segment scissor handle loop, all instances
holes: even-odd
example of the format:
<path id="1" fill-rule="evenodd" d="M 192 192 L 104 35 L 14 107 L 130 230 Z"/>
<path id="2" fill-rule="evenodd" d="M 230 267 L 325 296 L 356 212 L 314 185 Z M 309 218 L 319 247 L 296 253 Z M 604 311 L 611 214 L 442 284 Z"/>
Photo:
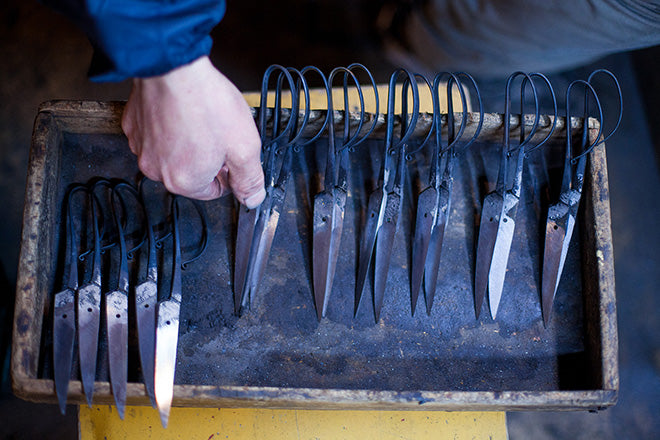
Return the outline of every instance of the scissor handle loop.
<path id="1" fill-rule="evenodd" d="M 356 68 L 366 73 L 369 79 L 370 84 L 374 93 L 374 97 L 375 111 L 373 117 L 373 122 L 371 126 L 367 132 L 352 145 L 348 148 L 352 151 L 354 151 L 355 147 L 361 143 L 365 140 L 372 134 L 376 127 L 378 122 L 379 114 L 379 107 L 380 103 L 378 89 L 376 82 L 371 72 L 363 64 L 359 63 L 352 63 L 346 68 L 352 72 Z M 364 111 L 361 114 L 361 120 L 364 120 Z"/>
<path id="2" fill-rule="evenodd" d="M 280 65 L 274 64 L 267 68 L 263 76 L 260 100 L 259 119 L 259 128 L 261 139 L 262 149 L 267 150 L 271 145 L 281 141 L 292 131 L 297 119 L 291 116 L 284 130 L 280 133 L 278 133 L 281 104 L 282 82 L 279 78 L 282 76 L 287 80 L 292 99 L 292 108 L 297 106 L 297 97 L 295 83 L 288 69 Z M 267 122 L 266 118 L 267 112 L 267 107 L 268 89 L 271 76 L 276 70 L 279 74 L 275 95 L 275 100 L 273 130 L 273 138 L 267 141 Z"/>
<path id="3" fill-rule="evenodd" d="M 178 232 L 179 212 L 180 207 L 179 206 L 180 200 L 188 200 L 195 208 L 200 218 L 202 225 L 202 231 L 200 244 L 198 252 L 194 256 L 189 259 L 182 261 L 180 265 L 181 269 L 185 270 L 189 264 L 199 259 L 206 249 L 208 244 L 208 224 L 206 212 L 199 201 L 182 197 L 184 196 L 174 195 L 171 202 L 172 220 L 174 234 L 174 239 L 175 255 L 181 256 L 180 239 Z"/>
<path id="4" fill-rule="evenodd" d="M 588 81 L 582 80 L 575 80 L 569 84 L 566 93 L 566 114 L 567 146 L 567 157 L 570 154 L 572 164 L 577 163 L 579 159 L 589 154 L 598 143 L 598 141 L 601 136 L 603 128 L 603 112 L 601 104 L 597 94 L 594 88 Z M 571 133 L 572 129 L 570 106 L 570 94 L 573 88 L 577 84 L 582 84 L 587 92 L 591 92 L 595 100 L 598 109 L 599 119 L 599 129 L 594 141 L 589 146 L 585 148 L 583 152 L 577 156 L 573 157 L 572 154 L 572 137 Z M 588 129 L 587 109 L 585 107 L 585 113 L 583 121 L 583 128 L 586 132 Z M 587 100 L 585 98 L 585 105 L 587 104 Z"/>
<path id="5" fill-rule="evenodd" d="M 296 143 L 294 147 L 295 151 L 299 153 L 300 148 L 308 145 L 316 141 L 322 135 L 328 124 L 331 115 L 327 113 L 324 121 L 321 127 L 314 136 L 310 137 L 307 141 L 300 143 Z M 300 70 L 301 77 L 304 79 L 305 75 L 309 72 L 314 72 L 318 74 L 322 81 L 326 92 L 326 104 L 329 95 L 331 92 L 329 89 L 328 82 L 325 76 L 321 70 L 314 66 L 307 66 Z M 306 109 L 312 110 L 311 109 L 310 93 L 306 82 L 305 93 L 305 103 Z M 307 118 L 310 116 L 307 113 Z"/>
<path id="6" fill-rule="evenodd" d="M 294 120 L 294 122 L 288 142 L 277 151 L 278 155 L 286 147 L 297 144 L 299 140 L 303 135 L 309 120 L 311 109 L 310 94 L 308 84 L 301 71 L 291 67 L 287 69 L 295 78 L 295 89 L 296 99 L 292 101 L 292 105 L 290 118 Z M 302 90 L 305 102 L 305 109 L 302 122 L 298 125 L 298 120 L 300 109 L 300 94 Z M 278 84 L 280 84 L 284 77 L 281 74 L 278 79 Z"/>
<path id="7" fill-rule="evenodd" d="M 606 69 L 597 69 L 590 74 L 587 81 L 591 84 L 594 76 L 600 73 L 608 75 L 613 81 L 617 89 L 619 100 L 619 115 L 615 126 L 608 135 L 599 140 L 592 148 L 606 141 L 616 132 L 619 127 L 622 120 L 623 112 L 623 100 L 622 91 L 618 80 L 613 73 Z M 585 113 L 586 111 L 586 101 L 587 97 L 585 95 Z"/>
<path id="8" fill-rule="evenodd" d="M 556 95 L 549 79 L 544 75 L 540 73 L 530 73 L 529 77 L 534 78 L 540 78 L 544 82 L 547 87 L 553 102 L 553 111 L 554 109 L 552 126 L 546 137 L 539 143 L 535 146 L 525 151 L 525 155 L 527 156 L 538 149 L 546 143 L 550 139 L 553 134 L 556 127 L 557 118 L 558 114 L 558 109 Z M 521 89 L 524 94 L 524 84 Z M 524 83 L 528 80 L 526 78 L 522 81 Z"/>
<path id="9" fill-rule="evenodd" d="M 410 152 L 406 152 L 406 156 L 405 157 L 407 161 L 412 160 L 414 155 L 420 151 L 424 147 L 431 137 L 434 132 L 435 120 L 433 116 L 431 125 L 429 128 L 428 132 L 423 141 L 418 148 Z M 432 99 L 434 95 L 434 88 L 430 81 L 423 75 L 416 73 L 414 77 L 426 84 L 429 89 Z M 409 81 L 405 80 L 403 85 L 402 96 L 407 98 L 407 94 L 409 85 Z M 407 108 L 407 101 L 406 106 Z"/>
<path id="10" fill-rule="evenodd" d="M 123 213 L 126 214 L 126 208 L 124 200 L 119 191 L 124 187 L 134 197 L 137 203 L 142 209 L 143 218 L 146 219 L 146 208 L 142 201 L 142 199 L 138 190 L 134 185 L 126 181 L 120 180 L 115 183 L 112 189 L 112 209 L 115 216 L 116 222 L 119 222 L 121 218 L 117 216 L 116 207 L 114 202 L 117 197 L 120 202 Z M 135 252 L 147 241 L 148 233 L 145 227 L 144 229 L 142 237 L 138 244 L 133 248 L 127 251 L 127 257 L 130 261 L 133 257 Z M 125 237 L 123 230 L 125 226 L 122 227 L 121 223 L 117 223 L 120 236 Z"/>
<path id="11" fill-rule="evenodd" d="M 535 114 L 534 123 L 530 132 L 526 137 L 522 136 L 519 145 L 513 149 L 506 152 L 508 156 L 527 145 L 532 139 L 536 133 L 538 127 L 540 116 L 538 96 L 535 85 L 530 75 L 524 72 L 518 71 L 510 75 L 507 80 L 505 90 L 504 131 L 504 143 L 506 148 L 509 148 L 510 140 L 510 127 L 511 105 L 511 85 L 518 76 L 522 76 L 526 79 L 522 81 L 521 86 L 520 127 L 522 133 L 524 129 L 524 91 L 528 81 L 533 91 L 534 100 Z"/>
<path id="12" fill-rule="evenodd" d="M 417 83 L 415 79 L 415 75 L 407 69 L 399 68 L 393 72 L 390 78 L 388 89 L 387 121 L 386 126 L 386 155 L 393 154 L 401 146 L 408 142 L 416 127 L 419 115 L 419 95 Z M 402 115 L 401 119 L 402 127 L 405 127 L 405 131 L 396 144 L 393 144 L 394 128 L 394 111 L 396 96 L 396 83 L 400 75 L 405 75 L 410 85 L 413 95 L 413 111 L 411 115 L 410 121 L 408 121 L 407 114 L 407 105 L 402 105 Z M 407 100 L 407 93 L 403 96 Z"/>
<path id="13" fill-rule="evenodd" d="M 462 146 L 461 151 L 463 151 L 473 144 L 480 134 L 483 127 L 484 117 L 484 109 L 483 102 L 479 88 L 475 79 L 469 74 L 465 72 L 459 72 L 455 74 L 459 78 L 462 76 L 468 79 L 472 85 L 476 95 L 479 109 L 479 120 L 473 136 Z M 462 121 L 461 129 L 458 133 L 462 133 L 457 138 L 461 138 L 464 128 L 463 120 L 466 127 L 468 119 L 467 102 L 464 102 L 463 109 L 464 118 Z M 454 148 L 454 155 L 458 155 L 458 151 Z M 462 85 L 459 90 L 463 90 Z M 461 99 L 464 99 L 463 94 Z"/>
<path id="14" fill-rule="evenodd" d="M 328 83 L 330 90 L 336 77 L 339 73 L 343 73 L 344 109 L 344 129 L 342 146 L 336 149 L 336 153 L 339 153 L 354 146 L 357 142 L 364 123 L 365 108 L 364 103 L 364 97 L 362 89 L 356 76 L 351 70 L 346 67 L 337 67 L 332 70 L 328 76 Z M 360 104 L 360 117 L 358 126 L 353 134 L 350 133 L 350 111 L 348 93 L 348 78 L 350 77 L 355 85 L 357 91 Z M 334 116 L 334 105 L 331 91 L 328 97 L 328 112 L 332 119 Z M 334 137 L 334 120 L 331 120 L 329 128 L 329 137 Z"/>

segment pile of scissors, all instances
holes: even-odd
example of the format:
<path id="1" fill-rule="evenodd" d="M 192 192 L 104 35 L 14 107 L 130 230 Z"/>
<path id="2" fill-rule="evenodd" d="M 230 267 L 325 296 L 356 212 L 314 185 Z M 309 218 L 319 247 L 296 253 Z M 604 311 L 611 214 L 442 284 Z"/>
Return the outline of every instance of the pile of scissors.
<path id="1" fill-rule="evenodd" d="M 68 190 L 64 207 L 64 219 L 66 234 L 66 251 L 62 289 L 54 296 L 53 335 L 53 351 L 55 388 L 61 410 L 65 412 L 69 380 L 72 374 L 75 341 L 78 346 L 80 378 L 88 404 L 92 405 L 101 335 L 107 335 L 108 365 L 111 388 L 120 418 L 124 417 L 128 369 L 128 329 L 135 325 L 138 334 L 140 363 L 146 392 L 154 406 L 158 407 L 163 425 L 167 425 L 173 394 L 180 309 L 182 298 L 182 268 L 201 256 L 207 245 L 207 226 L 206 215 L 202 205 L 192 200 L 201 230 L 197 250 L 191 258 L 183 261 L 179 226 L 182 197 L 158 194 L 155 184 L 143 178 L 138 187 L 126 181 L 97 178 L 86 184 L 74 184 Z M 161 200 L 169 200 L 169 214 L 159 226 L 154 222 L 154 194 Z M 159 261 L 159 250 L 169 238 L 172 251 L 172 269 L 168 272 Z M 171 280 L 168 290 L 158 278 L 163 275 Z M 134 233 L 127 232 L 129 222 L 133 224 Z M 107 260 L 116 254 L 119 261 Z M 130 284 L 131 279 L 138 279 L 134 286 Z M 103 273 L 113 273 L 106 280 Z M 101 322 L 105 322 L 107 328 L 101 329 Z M 105 252 L 114 247 L 116 252 Z M 134 307 L 129 306 L 129 301 L 134 301 Z M 142 258 L 136 258 L 139 249 Z M 155 236 L 160 229 L 161 237 Z"/>
<path id="2" fill-rule="evenodd" d="M 374 115 L 366 115 L 363 93 L 355 72 L 366 73 L 375 91 L 374 78 L 364 66 L 355 64 L 345 68 L 336 68 L 326 77 L 315 67 L 300 70 L 273 65 L 264 74 L 258 123 L 263 145 L 262 160 L 266 177 L 267 200 L 253 211 L 241 207 L 237 234 L 234 279 L 235 312 L 240 315 L 247 307 L 261 280 L 283 206 L 287 180 L 292 172 L 291 157 L 300 147 L 312 144 L 324 134 L 328 142 L 327 157 L 323 190 L 313 198 L 313 292 L 318 320 L 325 316 L 332 289 L 341 239 L 348 184 L 349 154 L 374 131 L 379 117 L 377 92 Z M 427 145 L 431 148 L 428 183 L 417 196 L 410 282 L 411 311 L 414 316 L 420 292 L 424 293 L 427 315 L 431 312 L 437 285 L 443 243 L 450 216 L 453 176 L 457 158 L 478 140 L 484 120 L 482 100 L 476 81 L 467 73 L 441 72 L 431 81 L 421 75 L 399 68 L 390 76 L 381 165 L 378 188 L 369 197 L 357 260 L 354 311 L 356 316 L 362 302 L 369 274 L 373 272 L 373 309 L 375 320 L 379 320 L 385 296 L 389 264 L 402 206 L 408 161 Z M 552 139 L 558 120 L 557 101 L 554 89 L 548 78 L 540 73 L 515 72 L 506 81 L 503 120 L 504 137 L 499 152 L 499 170 L 494 188 L 482 201 L 474 277 L 475 314 L 478 319 L 487 293 L 491 317 L 495 319 L 502 296 L 521 194 L 525 164 L 532 170 L 532 161 L 525 161 Z M 558 286 L 576 218 L 588 153 L 615 133 L 621 120 L 622 110 L 621 90 L 615 76 L 606 70 L 597 70 L 586 81 L 577 80 L 566 91 L 567 103 L 577 85 L 583 84 L 585 91 L 583 135 L 579 153 L 574 153 L 571 106 L 566 107 L 567 141 L 564 176 L 559 203 L 541 207 L 547 215 L 541 296 L 544 323 L 548 323 L 553 299 Z M 616 126 L 605 138 L 588 141 L 588 117 L 595 116 L 602 128 L 603 112 L 591 79 L 598 74 L 609 75 L 619 92 L 620 110 Z M 322 78 L 327 94 L 327 112 L 324 121 L 313 135 L 302 136 L 310 119 L 308 87 L 305 74 L 312 72 Z M 432 124 L 425 134 L 419 135 L 419 86 L 429 88 L 433 103 Z M 344 78 L 344 118 L 335 116 L 331 89 L 337 76 Z M 358 89 L 357 126 L 349 125 L 347 84 Z M 512 139 L 512 101 L 516 82 L 520 96 L 519 139 Z M 266 96 L 273 73 L 277 73 L 272 124 L 267 124 Z M 473 126 L 468 137 L 466 129 L 469 121 L 467 89 L 473 90 L 478 106 L 478 119 L 472 113 Z M 539 86 L 544 87 L 551 100 L 553 115 L 541 116 Z M 283 92 L 291 96 L 292 105 L 287 119 L 281 105 Z M 458 92 L 462 111 L 454 112 L 453 92 Z M 443 113 L 439 103 L 444 92 L 447 108 Z M 340 136 L 335 126 L 338 119 L 344 123 Z M 543 118 L 550 126 L 539 129 Z M 534 113 L 524 113 L 530 103 Z M 369 127 L 363 126 L 370 118 L 374 121 Z M 305 103 L 302 111 L 301 94 Z M 395 114 L 397 103 L 401 110 Z"/>

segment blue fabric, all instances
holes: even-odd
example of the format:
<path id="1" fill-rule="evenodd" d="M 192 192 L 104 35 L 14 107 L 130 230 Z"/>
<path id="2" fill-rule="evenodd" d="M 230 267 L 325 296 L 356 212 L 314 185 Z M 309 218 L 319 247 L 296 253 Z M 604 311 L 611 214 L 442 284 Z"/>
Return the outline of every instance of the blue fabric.
<path id="1" fill-rule="evenodd" d="M 225 0 L 41 0 L 46 4 L 66 15 L 87 34 L 95 50 L 89 74 L 93 81 L 119 81 L 133 77 L 148 77 L 162 74 L 179 66 L 189 63 L 210 52 L 212 41 L 209 35 L 212 29 L 223 17 L 225 10 Z"/>

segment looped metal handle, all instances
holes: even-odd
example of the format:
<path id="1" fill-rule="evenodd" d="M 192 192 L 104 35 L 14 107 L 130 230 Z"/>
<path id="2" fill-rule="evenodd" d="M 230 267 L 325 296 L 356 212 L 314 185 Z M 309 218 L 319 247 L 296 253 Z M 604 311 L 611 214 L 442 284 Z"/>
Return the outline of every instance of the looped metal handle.
<path id="1" fill-rule="evenodd" d="M 390 78 L 388 90 L 388 98 L 386 132 L 386 138 L 385 143 L 386 147 L 385 152 L 386 156 L 390 154 L 395 150 L 408 142 L 416 127 L 419 115 L 419 95 L 417 82 L 413 73 L 408 70 L 400 68 L 394 71 Z M 412 90 L 413 98 L 413 110 L 409 122 L 407 115 L 407 90 L 402 90 L 402 98 L 401 121 L 403 133 L 397 143 L 393 145 L 394 131 L 395 103 L 396 99 L 396 86 L 398 79 L 403 74 Z"/>
<path id="2" fill-rule="evenodd" d="M 304 91 L 305 95 L 305 109 L 311 111 L 311 105 L 309 88 L 304 76 L 309 72 L 313 72 L 318 74 L 322 81 L 326 92 L 326 103 L 330 102 L 328 97 L 331 92 L 326 78 L 321 70 L 314 66 L 305 66 L 300 72 L 301 77 L 305 85 Z M 314 136 L 311 136 L 307 141 L 300 143 L 296 143 L 295 147 L 298 152 L 298 148 L 306 146 L 316 141 L 323 133 L 327 126 L 331 116 L 329 112 L 328 112 L 324 121 L 321 127 Z M 305 125 L 309 117 L 309 113 L 307 110 L 305 116 L 306 114 Z M 302 133 L 301 129 L 300 133 Z"/>
<path id="3" fill-rule="evenodd" d="M 186 270 L 187 265 L 195 261 L 200 258 L 206 249 L 208 244 L 208 224 L 206 212 L 204 208 L 200 202 L 196 200 L 186 198 L 182 196 L 175 195 L 172 197 L 171 208 L 171 217 L 174 240 L 174 255 L 176 260 L 178 258 L 179 263 L 174 265 Z M 180 207 L 179 205 L 181 200 L 187 200 L 195 207 L 201 222 L 201 229 L 202 229 L 198 251 L 190 258 L 186 260 L 182 260 L 182 254 L 180 242 L 179 225 L 179 215 Z"/>
<path id="4" fill-rule="evenodd" d="M 594 88 L 588 81 L 582 80 L 576 80 L 569 84 L 566 93 L 566 114 L 567 146 L 567 158 L 571 157 L 570 161 L 573 164 L 577 163 L 579 159 L 589 154 L 598 143 L 602 133 L 603 127 L 603 112 L 601 104 L 597 94 Z M 576 84 L 584 85 L 586 93 L 591 92 L 597 106 L 599 118 L 599 129 L 594 141 L 588 146 L 577 156 L 573 156 L 572 147 L 572 130 L 570 104 L 570 94 Z M 585 96 L 585 110 L 583 124 L 584 133 L 585 140 L 588 130 L 588 100 Z M 586 145 L 586 140 L 582 142 Z"/>
<path id="5" fill-rule="evenodd" d="M 553 88 L 551 83 L 548 78 L 544 75 L 540 73 L 531 73 L 528 77 L 535 78 L 540 78 L 544 82 L 547 87 L 553 102 L 553 111 L 554 109 L 552 126 L 546 137 L 539 143 L 535 146 L 529 149 L 524 150 L 526 156 L 537 150 L 542 146 L 550 139 L 554 132 L 556 126 L 558 111 L 556 95 Z M 527 77 L 523 81 L 523 85 L 521 88 L 522 93 L 524 94 L 525 82 L 527 81 Z M 539 116 L 537 114 L 537 119 Z"/>
<path id="6" fill-rule="evenodd" d="M 592 84 L 593 77 L 601 73 L 609 76 L 613 81 L 617 89 L 619 100 L 619 113 L 617 121 L 614 128 L 610 132 L 607 136 L 605 136 L 594 145 L 590 148 L 592 149 L 599 144 L 603 143 L 611 137 L 617 130 L 622 120 L 623 112 L 623 100 L 622 91 L 618 80 L 613 73 L 606 69 L 597 69 L 590 74 L 588 78 L 587 82 Z M 587 111 L 587 97 L 585 94 L 585 114 Z"/>
<path id="7" fill-rule="evenodd" d="M 374 131 L 377 125 L 380 113 L 379 112 L 380 101 L 379 98 L 378 87 L 372 73 L 363 65 L 359 63 L 352 63 L 346 68 L 352 72 L 357 69 L 363 72 L 367 75 L 374 94 L 374 100 L 375 110 L 373 116 L 373 121 L 371 126 L 362 137 L 359 138 L 348 148 L 352 150 L 358 145 L 368 138 Z M 364 122 L 364 112 L 361 112 L 361 122 Z M 349 107 L 348 106 L 345 100 L 345 108 Z"/>
<path id="8" fill-rule="evenodd" d="M 268 150 L 271 145 L 278 143 L 285 139 L 287 134 L 291 133 L 297 120 L 292 114 L 283 130 L 279 133 L 279 127 L 281 115 L 282 82 L 282 78 L 286 79 L 288 83 L 292 101 L 292 108 L 297 108 L 298 97 L 296 91 L 296 85 L 288 69 L 280 65 L 273 64 L 267 68 L 263 76 L 260 100 L 259 117 L 259 128 L 263 150 Z M 274 72 L 279 72 L 275 94 L 275 99 L 273 123 L 273 134 L 270 140 L 267 139 L 267 103 L 270 79 Z"/>
<path id="9" fill-rule="evenodd" d="M 355 145 L 359 139 L 360 132 L 364 123 L 365 108 L 363 91 L 356 76 L 351 70 L 346 67 L 337 67 L 331 71 L 328 77 L 328 84 L 331 89 L 336 76 L 343 72 L 344 121 L 342 146 L 336 149 L 335 155 Z M 358 126 L 353 134 L 350 133 L 350 112 L 348 88 L 348 80 L 350 76 L 357 91 L 360 104 L 360 118 Z M 330 118 L 334 118 L 334 105 L 331 90 L 328 96 L 328 114 Z M 334 119 L 331 119 L 329 127 L 329 138 L 330 142 L 334 142 Z"/>
<path id="10" fill-rule="evenodd" d="M 505 152 L 509 155 L 522 148 L 530 142 L 536 133 L 538 126 L 540 117 L 539 102 L 536 87 L 530 75 L 524 72 L 518 71 L 510 75 L 506 82 L 505 93 L 504 128 L 504 147 L 508 150 Z M 525 77 L 521 84 L 520 124 L 521 134 L 521 138 L 517 147 L 510 151 L 510 127 L 511 105 L 511 87 L 514 80 L 520 76 Z M 529 83 L 533 92 L 535 113 L 534 111 L 534 123 L 531 130 L 527 136 L 524 135 L 524 93 L 527 83 Z"/>
<path id="11" fill-rule="evenodd" d="M 412 160 L 413 156 L 417 153 L 424 147 L 431 137 L 434 132 L 435 122 L 436 124 L 435 117 L 433 117 L 431 126 L 430 126 L 427 134 L 422 142 L 418 148 L 410 152 L 407 152 L 405 157 L 408 161 Z M 428 79 L 424 76 L 416 73 L 414 77 L 426 84 L 429 89 L 432 99 L 434 95 L 434 87 Z M 407 89 L 409 84 L 409 80 L 406 80 L 403 87 L 402 96 L 407 98 Z"/>

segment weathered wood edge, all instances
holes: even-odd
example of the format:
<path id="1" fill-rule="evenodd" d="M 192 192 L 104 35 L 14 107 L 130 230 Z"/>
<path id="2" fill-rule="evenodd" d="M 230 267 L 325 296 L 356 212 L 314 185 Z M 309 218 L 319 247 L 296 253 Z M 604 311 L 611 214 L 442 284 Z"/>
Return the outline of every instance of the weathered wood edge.
<path id="1" fill-rule="evenodd" d="M 421 410 L 487 410 L 500 411 L 523 410 L 597 410 L 613 405 L 616 400 L 616 392 L 611 390 L 554 391 L 382 391 L 294 388 L 188 385 L 174 385 L 174 407 L 226 407 L 230 408 L 255 407 L 298 409 Z M 39 402 L 56 402 L 53 380 L 30 379 L 30 389 L 35 391 L 34 395 L 21 397 Z M 144 385 L 130 382 L 127 388 L 127 405 L 149 406 L 150 402 L 146 395 Z M 110 384 L 106 382 L 95 382 L 94 404 L 114 405 L 114 399 L 111 393 Z M 86 404 L 80 381 L 70 381 L 69 403 Z"/>
<path id="2" fill-rule="evenodd" d="M 50 260 L 51 244 L 49 234 L 46 238 L 39 227 L 50 224 L 48 216 L 51 209 L 49 205 L 55 204 L 53 191 L 52 184 L 58 169 L 60 132 L 54 117 L 48 113 L 38 113 L 35 122 L 29 160 L 24 208 L 23 225 L 19 262 L 16 299 L 14 317 L 11 367 L 13 391 L 19 396 L 23 396 L 30 392 L 29 379 L 36 377 L 37 372 L 45 307 L 45 294 L 38 275 L 44 268 L 40 267 L 41 262 Z M 47 249 L 41 249 L 38 245 L 45 237 Z M 45 258 L 43 252 L 48 253 Z"/>

